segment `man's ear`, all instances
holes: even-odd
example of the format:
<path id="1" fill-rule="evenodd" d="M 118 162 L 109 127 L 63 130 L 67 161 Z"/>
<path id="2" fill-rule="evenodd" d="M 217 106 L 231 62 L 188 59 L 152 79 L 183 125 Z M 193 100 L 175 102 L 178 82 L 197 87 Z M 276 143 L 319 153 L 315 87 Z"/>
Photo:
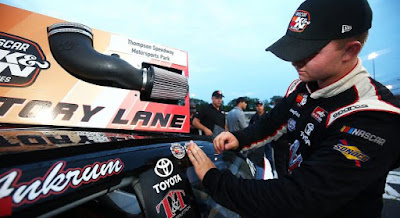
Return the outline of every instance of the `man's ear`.
<path id="1" fill-rule="evenodd" d="M 347 62 L 347 61 L 351 60 L 356 57 L 357 57 L 359 53 L 361 50 L 362 46 L 360 42 L 358 41 L 352 41 L 347 43 L 343 50 L 343 61 Z"/>

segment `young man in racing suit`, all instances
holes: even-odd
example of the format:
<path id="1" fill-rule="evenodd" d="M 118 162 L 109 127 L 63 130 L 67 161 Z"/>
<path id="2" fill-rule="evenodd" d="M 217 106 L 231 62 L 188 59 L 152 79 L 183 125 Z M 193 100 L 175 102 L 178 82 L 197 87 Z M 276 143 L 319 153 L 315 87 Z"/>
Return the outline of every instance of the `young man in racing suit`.
<path id="1" fill-rule="evenodd" d="M 267 49 L 282 59 L 292 62 L 298 73 L 300 79 L 293 82 L 289 87 L 283 100 L 259 121 L 243 130 L 231 133 L 227 132 L 222 133 L 214 139 L 214 146 L 217 153 L 227 150 L 240 150 L 266 140 L 270 141 L 280 137 L 283 132 L 287 132 L 291 144 L 290 151 L 289 175 L 279 179 L 267 180 L 248 180 L 237 178 L 226 170 L 219 171 L 198 146 L 192 143 L 188 150 L 188 155 L 198 176 L 215 201 L 245 217 L 380 217 L 383 204 L 382 197 L 388 172 L 398 166 L 400 154 L 400 104 L 384 86 L 372 79 L 362 64 L 358 56 L 371 25 L 372 12 L 366 0 L 308 0 L 300 5 L 289 25 L 286 35 Z"/>

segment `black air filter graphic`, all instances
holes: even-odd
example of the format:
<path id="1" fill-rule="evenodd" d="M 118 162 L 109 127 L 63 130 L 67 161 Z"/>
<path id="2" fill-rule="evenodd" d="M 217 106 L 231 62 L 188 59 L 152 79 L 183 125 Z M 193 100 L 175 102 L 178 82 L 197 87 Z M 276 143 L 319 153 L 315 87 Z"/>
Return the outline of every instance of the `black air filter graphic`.
<path id="1" fill-rule="evenodd" d="M 137 69 L 127 62 L 121 59 L 116 55 L 104 55 L 94 50 L 93 45 L 93 34 L 90 28 L 82 24 L 66 22 L 52 25 L 48 28 L 48 35 L 51 52 L 57 62 L 67 71 L 72 75 L 87 82 L 99 85 L 116 87 L 126 89 L 140 91 L 143 96 L 147 96 L 152 99 L 169 100 L 181 100 L 185 98 L 189 90 L 188 81 L 184 75 L 165 69 L 153 66 L 141 69 Z"/>

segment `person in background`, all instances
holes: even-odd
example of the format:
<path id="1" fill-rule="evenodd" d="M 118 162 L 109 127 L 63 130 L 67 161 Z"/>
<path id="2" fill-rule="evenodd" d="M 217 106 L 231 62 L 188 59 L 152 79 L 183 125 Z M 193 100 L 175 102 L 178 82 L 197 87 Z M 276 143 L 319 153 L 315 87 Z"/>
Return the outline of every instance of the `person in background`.
<path id="1" fill-rule="evenodd" d="M 256 178 L 266 180 L 270 179 L 277 178 L 279 174 L 277 168 L 275 160 L 276 156 L 281 154 L 276 154 L 272 146 L 273 141 L 270 143 L 265 143 L 265 145 L 255 149 L 253 152 L 249 152 L 248 158 L 254 162 L 257 166 L 257 170 L 261 172 L 258 173 Z M 256 113 L 252 116 L 250 120 L 249 125 L 253 124 L 262 117 L 265 113 L 263 102 L 257 100 L 256 105 Z M 279 165 L 282 166 L 281 162 L 279 162 Z"/>
<path id="2" fill-rule="evenodd" d="M 197 175 L 212 198 L 218 203 L 238 213 L 243 217 L 350 218 L 381 217 L 385 184 L 388 172 L 400 166 L 400 103 L 386 87 L 371 77 L 358 56 L 366 40 L 372 24 L 372 11 L 367 0 L 305 0 L 299 7 L 289 21 L 285 35 L 267 49 L 281 59 L 291 62 L 298 74 L 299 80 L 293 81 L 280 103 L 254 124 L 235 132 L 223 132 L 214 139 L 214 147 L 217 154 L 227 150 L 238 151 L 256 146 L 259 142 L 275 140 L 286 133 L 290 142 L 289 174 L 281 178 L 268 180 L 256 180 L 237 178 L 228 170 L 217 170 L 214 164 L 196 144 L 191 141 L 188 151 L 188 156 L 193 165 Z"/>
<path id="3" fill-rule="evenodd" d="M 265 180 L 272 179 L 277 177 L 274 161 L 274 152 L 272 148 L 270 143 L 263 143 L 266 145 L 260 145 L 258 148 L 252 149 L 247 152 L 247 156 L 256 166 L 257 171 L 256 178 Z M 256 101 L 256 113 L 252 116 L 250 120 L 249 125 L 253 124 L 262 117 L 265 113 L 264 104 L 260 101 Z"/>
<path id="4" fill-rule="evenodd" d="M 219 133 L 227 129 L 225 121 L 225 113 L 222 108 L 222 99 L 224 96 L 221 91 L 217 90 L 212 93 L 212 103 L 200 109 L 200 110 L 193 120 L 193 126 L 201 130 L 205 135 L 209 136 L 213 136 L 213 132 L 217 132 Z"/>
<path id="5" fill-rule="evenodd" d="M 247 106 L 247 102 L 245 98 L 244 97 L 240 97 L 236 99 L 236 106 L 228 113 L 227 118 L 228 128 L 231 132 L 243 129 L 246 127 L 247 127 L 245 115 L 243 111 L 245 110 Z"/>
<path id="6" fill-rule="evenodd" d="M 196 108 L 196 104 L 193 102 L 191 102 L 190 105 L 190 134 L 199 135 L 199 129 L 196 128 L 193 124 L 193 119 L 194 119 L 196 114 L 197 114 Z"/>
<path id="7" fill-rule="evenodd" d="M 250 125 L 254 123 L 262 117 L 265 113 L 264 106 L 262 102 L 261 101 L 257 101 L 256 104 L 256 112 L 251 118 L 249 124 Z"/>

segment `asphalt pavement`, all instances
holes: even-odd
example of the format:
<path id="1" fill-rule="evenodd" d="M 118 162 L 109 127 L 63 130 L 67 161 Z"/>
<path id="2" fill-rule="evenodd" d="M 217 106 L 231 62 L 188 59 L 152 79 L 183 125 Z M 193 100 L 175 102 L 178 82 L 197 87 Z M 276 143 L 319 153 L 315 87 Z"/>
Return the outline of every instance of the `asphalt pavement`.
<path id="1" fill-rule="evenodd" d="M 400 168 L 396 169 L 396 170 L 389 172 L 388 176 L 386 181 L 385 192 L 383 195 L 384 201 L 384 207 L 382 213 L 382 218 L 399 218 L 400 216 Z"/>

